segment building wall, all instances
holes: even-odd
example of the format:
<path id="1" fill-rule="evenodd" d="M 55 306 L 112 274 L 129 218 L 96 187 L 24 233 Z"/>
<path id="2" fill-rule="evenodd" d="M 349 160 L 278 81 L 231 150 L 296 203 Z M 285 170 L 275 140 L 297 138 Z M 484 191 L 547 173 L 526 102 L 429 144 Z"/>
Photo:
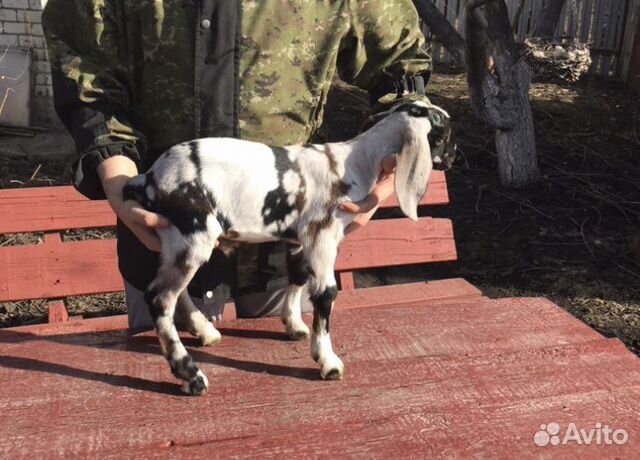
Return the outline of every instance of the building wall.
<path id="1" fill-rule="evenodd" d="M 59 122 L 53 108 L 53 95 L 48 57 L 41 21 L 42 11 L 48 0 L 0 0 L 0 56 L 7 47 L 20 47 L 30 50 L 31 58 L 31 124 L 35 126 L 57 126 Z"/>

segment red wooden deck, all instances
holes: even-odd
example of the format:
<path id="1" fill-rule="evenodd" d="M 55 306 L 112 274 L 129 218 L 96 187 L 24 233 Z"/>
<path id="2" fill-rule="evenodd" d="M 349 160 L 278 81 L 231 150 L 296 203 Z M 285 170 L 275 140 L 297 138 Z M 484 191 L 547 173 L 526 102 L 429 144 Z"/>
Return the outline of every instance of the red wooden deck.
<path id="1" fill-rule="evenodd" d="M 0 330 L 0 457 L 5 458 L 271 458 L 525 458 L 570 459 L 640 458 L 640 361 L 616 340 L 604 338 L 546 299 L 488 300 L 467 289 L 468 298 L 402 301 L 359 309 L 357 299 L 345 296 L 333 316 L 332 331 L 334 346 L 346 364 L 344 381 L 324 382 L 309 355 L 308 342 L 286 341 L 279 319 L 239 320 L 222 323 L 223 342 L 212 348 L 200 348 L 191 337 L 184 340 L 212 383 L 209 394 L 198 399 L 180 395 L 153 333 L 132 337 L 117 327 L 120 319 L 94 320 Z M 563 435 L 569 423 L 588 432 L 599 424 L 627 431 L 628 441 L 623 445 L 596 443 L 595 435 L 590 445 L 570 444 L 538 447 L 533 437 L 543 424 L 559 423 Z"/>

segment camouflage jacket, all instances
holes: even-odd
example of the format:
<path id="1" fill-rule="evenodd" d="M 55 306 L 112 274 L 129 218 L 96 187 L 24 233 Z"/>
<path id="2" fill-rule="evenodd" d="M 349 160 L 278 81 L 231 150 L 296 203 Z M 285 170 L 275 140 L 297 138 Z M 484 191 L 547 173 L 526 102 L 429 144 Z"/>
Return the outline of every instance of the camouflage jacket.
<path id="1" fill-rule="evenodd" d="M 49 0 L 42 18 L 50 54 L 56 111 L 74 137 L 79 155 L 73 169 L 75 187 L 91 199 L 105 197 L 95 170 L 99 162 L 113 155 L 122 154 L 134 159 L 141 170 L 147 169 L 164 150 L 177 143 L 199 137 L 237 137 L 275 145 L 305 143 L 320 124 L 326 97 L 336 70 L 343 80 L 368 90 L 374 99 L 402 88 L 414 88 L 429 71 L 430 59 L 424 50 L 417 14 L 411 0 L 197 0 Z M 128 281 L 140 271 L 129 269 L 122 259 L 139 260 L 150 257 L 125 228 L 119 228 L 119 250 L 121 270 Z M 144 287 L 149 277 L 132 283 Z"/>

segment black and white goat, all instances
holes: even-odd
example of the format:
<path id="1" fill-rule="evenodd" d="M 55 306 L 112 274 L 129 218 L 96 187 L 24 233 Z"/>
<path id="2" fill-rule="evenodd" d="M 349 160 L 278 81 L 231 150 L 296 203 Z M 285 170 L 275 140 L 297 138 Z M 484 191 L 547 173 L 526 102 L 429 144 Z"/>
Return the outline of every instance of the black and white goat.
<path id="1" fill-rule="evenodd" d="M 125 199 L 134 199 L 147 209 L 167 217 L 172 225 L 158 232 L 162 243 L 161 264 L 156 277 L 146 290 L 145 296 L 158 334 L 162 350 L 174 375 L 184 381 L 183 391 L 193 395 L 205 394 L 208 388 L 207 378 L 195 364 L 180 340 L 174 321 L 174 313 L 187 320 L 188 329 L 206 345 L 218 342 L 222 336 L 193 304 L 185 289 L 200 266 L 208 261 L 219 238 L 244 242 L 291 241 L 288 261 L 290 284 L 282 316 L 288 335 L 298 339 L 306 338 L 310 331 L 301 318 L 300 303 L 304 285 L 308 282 L 314 313 L 311 341 L 311 355 L 320 366 L 322 379 L 341 379 L 344 371 L 343 362 L 333 351 L 329 333 L 329 318 L 337 293 L 334 266 L 339 244 L 343 238 L 345 228 L 355 216 L 336 209 L 340 201 L 360 201 L 371 192 L 381 172 L 383 157 L 397 155 L 395 188 L 402 211 L 410 218 L 417 219 L 417 205 L 425 192 L 433 164 L 445 164 L 452 160 L 449 115 L 441 108 L 422 102 L 411 102 L 397 106 L 370 129 L 350 141 L 320 145 L 272 147 L 259 143 L 227 138 L 206 138 L 177 145 L 162 154 L 149 171 L 130 180 L 123 192 Z"/>

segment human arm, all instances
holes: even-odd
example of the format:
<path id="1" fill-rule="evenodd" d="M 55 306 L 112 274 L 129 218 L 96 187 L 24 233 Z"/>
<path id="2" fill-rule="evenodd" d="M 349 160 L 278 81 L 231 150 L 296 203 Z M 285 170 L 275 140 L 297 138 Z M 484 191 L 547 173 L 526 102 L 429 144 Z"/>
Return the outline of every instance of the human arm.
<path id="1" fill-rule="evenodd" d="M 72 170 L 74 186 L 87 197 L 93 199 L 107 198 L 115 213 L 150 250 L 160 250 L 160 242 L 154 230 L 168 225 L 165 218 L 145 210 L 134 201 L 122 201 L 122 189 L 127 180 L 138 173 L 138 164 L 144 151 L 144 138 L 129 121 L 131 109 L 131 87 L 128 76 L 126 53 L 122 43 L 123 25 L 117 21 L 115 1 L 108 1 L 101 4 L 87 0 L 49 0 L 43 15 L 43 24 L 49 49 L 56 111 L 75 141 L 77 154 Z"/>
<path id="2" fill-rule="evenodd" d="M 116 155 L 101 162 L 96 169 L 100 178 L 104 192 L 114 212 L 147 248 L 153 251 L 159 252 L 161 248 L 161 243 L 155 229 L 166 228 L 169 224 L 166 218 L 158 214 L 146 210 L 133 200 L 123 201 L 122 190 L 127 181 L 138 173 L 136 164 L 128 157 L 121 155 Z"/>
<path id="3" fill-rule="evenodd" d="M 124 27 L 118 19 L 116 1 L 97 2 L 90 0 L 50 0 L 43 13 L 43 24 L 50 57 L 55 110 L 75 141 L 77 154 L 72 170 L 74 187 L 90 199 L 103 199 L 105 195 L 97 169 L 102 162 L 114 156 L 125 156 L 135 163 L 139 162 L 144 150 L 144 137 L 138 132 L 130 121 L 132 92 L 126 48 L 123 43 Z"/>

